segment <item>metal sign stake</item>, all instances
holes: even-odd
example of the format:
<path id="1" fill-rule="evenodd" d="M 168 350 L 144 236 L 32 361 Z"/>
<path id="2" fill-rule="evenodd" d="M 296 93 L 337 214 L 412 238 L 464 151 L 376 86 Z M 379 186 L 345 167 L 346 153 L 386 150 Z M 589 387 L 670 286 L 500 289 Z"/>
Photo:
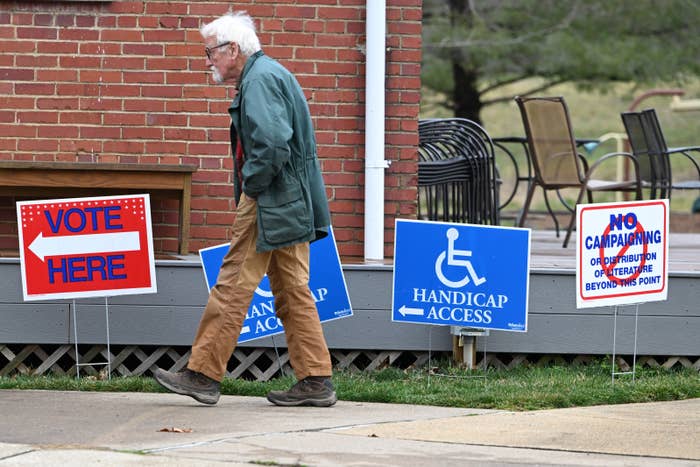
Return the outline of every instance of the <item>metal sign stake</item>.
<path id="1" fill-rule="evenodd" d="M 476 337 L 480 336 L 484 338 L 484 347 L 482 363 L 484 375 L 467 375 L 463 376 L 457 375 L 452 375 L 441 373 L 435 373 L 436 377 L 456 378 L 463 379 L 482 378 L 486 381 L 486 371 L 487 367 L 486 352 L 486 339 L 490 334 L 489 329 L 460 328 L 452 326 L 452 331 L 456 335 L 463 336 L 467 336 L 474 340 L 474 342 L 466 343 L 464 344 L 476 347 Z M 432 332 L 433 326 L 430 326 L 428 336 L 428 375 L 427 386 L 430 387 L 430 379 L 432 372 L 432 364 L 431 360 L 432 350 Z M 470 373 L 474 368 L 471 366 L 475 360 L 476 356 L 476 352 L 473 352 L 469 358 L 470 363 L 467 368 Z"/>
<path id="2" fill-rule="evenodd" d="M 111 360 L 110 339 L 109 316 L 109 312 L 108 299 L 109 298 L 105 297 L 105 313 L 106 331 L 107 353 L 107 360 L 106 364 L 107 364 L 108 371 L 107 375 L 109 381 L 111 378 Z"/>
<path id="3" fill-rule="evenodd" d="M 636 370 L 637 338 L 638 338 L 638 317 L 639 305 L 638 302 L 635 306 L 635 315 L 634 338 L 632 371 L 622 372 L 616 372 L 615 369 L 616 343 L 618 307 L 617 304 L 614 308 L 613 342 L 612 360 L 611 379 L 614 385 L 616 375 L 632 375 L 632 381 L 635 382 Z"/>
<path id="4" fill-rule="evenodd" d="M 69 305 L 71 310 L 73 321 L 74 338 L 75 350 L 76 372 L 76 378 L 79 379 L 80 377 L 79 372 L 80 366 L 79 362 L 78 343 L 77 323 L 76 308 L 76 301 L 75 298 L 72 302 L 72 306 Z"/>
<path id="5" fill-rule="evenodd" d="M 430 387 L 430 378 L 432 371 L 431 355 L 432 343 L 432 326 L 429 326 L 428 343 L 428 374 L 427 385 L 429 389 Z"/>
<path id="6" fill-rule="evenodd" d="M 284 376 L 284 373 L 282 364 L 279 352 L 274 337 L 274 335 L 271 336 L 272 341 L 275 351 L 278 363 L 280 374 L 280 376 Z"/>
<path id="7" fill-rule="evenodd" d="M 80 379 L 80 366 L 107 365 L 107 378 L 111 380 L 111 358 L 110 339 L 109 316 L 108 298 L 104 296 L 105 302 L 106 339 L 107 353 L 107 362 L 98 362 L 80 363 L 80 358 L 78 350 L 79 341 L 78 337 L 76 300 L 72 299 L 72 306 L 70 306 L 73 320 L 73 325 L 75 349 L 75 353 L 76 379 Z"/>

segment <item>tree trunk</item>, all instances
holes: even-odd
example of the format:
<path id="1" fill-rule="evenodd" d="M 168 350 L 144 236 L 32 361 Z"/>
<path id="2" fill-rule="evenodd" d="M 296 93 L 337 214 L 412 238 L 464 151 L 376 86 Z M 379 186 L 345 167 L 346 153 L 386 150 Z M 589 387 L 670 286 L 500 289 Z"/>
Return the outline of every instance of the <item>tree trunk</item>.
<path id="1" fill-rule="evenodd" d="M 452 67 L 454 84 L 453 97 L 453 104 L 455 117 L 468 119 L 481 124 L 480 113 L 482 106 L 479 93 L 477 87 L 477 73 L 472 70 L 465 70 L 457 60 L 452 60 Z"/>
<path id="2" fill-rule="evenodd" d="M 454 88 L 453 91 L 453 109 L 455 117 L 468 119 L 476 122 L 481 123 L 480 117 L 481 103 L 477 85 L 477 74 L 476 70 L 466 70 L 463 66 L 464 59 L 459 52 L 454 50 L 451 58 Z M 472 13 L 468 5 L 467 0 L 449 0 L 451 23 L 454 25 L 457 20 L 465 21 L 468 27 L 473 25 L 473 20 Z"/>

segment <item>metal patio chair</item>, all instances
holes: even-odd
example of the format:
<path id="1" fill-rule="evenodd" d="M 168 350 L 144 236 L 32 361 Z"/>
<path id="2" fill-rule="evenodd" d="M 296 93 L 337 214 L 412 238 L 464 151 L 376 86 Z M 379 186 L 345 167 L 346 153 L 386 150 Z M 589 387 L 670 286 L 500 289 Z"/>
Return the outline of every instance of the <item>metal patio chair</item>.
<path id="1" fill-rule="evenodd" d="M 692 152 L 700 153 L 700 146 L 668 148 L 655 109 L 647 109 L 640 112 L 626 112 L 621 114 L 631 148 L 640 165 L 640 173 L 644 187 L 649 188 L 651 199 L 671 198 L 671 190 L 700 190 L 700 163 L 693 157 Z M 691 172 L 698 178 L 687 180 L 674 180 L 672 166 L 672 159 L 682 157 L 692 167 Z"/>
<path id="2" fill-rule="evenodd" d="M 643 122 L 642 112 L 623 112 L 621 116 L 627 135 L 628 141 L 633 154 L 638 162 L 640 177 L 642 183 L 642 187 L 649 190 L 648 195 L 649 199 L 665 198 L 668 184 L 670 183 L 670 177 L 668 168 L 660 155 L 656 152 L 650 150 L 647 133 L 649 130 Z"/>
<path id="3" fill-rule="evenodd" d="M 534 178 L 530 184 L 518 225 L 522 227 L 525 223 L 535 190 L 538 186 L 542 188 L 546 206 L 555 223 L 557 238 L 559 234 L 559 224 L 548 200 L 547 192 L 553 190 L 558 191 L 564 188 L 572 188 L 580 190 L 575 204 L 581 203 L 585 194 L 589 203 L 593 202 L 592 192 L 603 191 L 609 192 L 628 191 L 635 192 L 638 200 L 642 198 L 641 185 L 636 159 L 630 154 L 615 152 L 604 155 L 589 167 L 586 159 L 578 153 L 567 106 L 563 97 L 515 97 L 521 113 L 534 172 Z M 619 181 L 592 178 L 595 172 L 602 163 L 615 157 L 625 157 L 632 161 L 634 167 L 635 175 L 633 179 Z M 564 202 L 564 206 L 572 213 L 563 246 L 567 247 L 576 219 L 576 208 Z"/>

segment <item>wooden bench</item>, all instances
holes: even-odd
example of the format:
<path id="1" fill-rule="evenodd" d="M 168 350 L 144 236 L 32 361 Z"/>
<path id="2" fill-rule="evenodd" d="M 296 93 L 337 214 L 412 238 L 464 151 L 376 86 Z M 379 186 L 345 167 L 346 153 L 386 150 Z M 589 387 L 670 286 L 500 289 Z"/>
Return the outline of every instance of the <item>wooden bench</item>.
<path id="1" fill-rule="evenodd" d="M 188 254 L 188 247 L 190 224 L 191 181 L 193 172 L 197 170 L 196 165 L 167 165 L 161 164 L 57 162 L 13 161 L 0 161 L 0 196 L 21 196 L 51 199 L 55 198 L 112 195 L 147 192 L 155 199 L 177 199 L 179 203 L 179 231 L 178 242 L 180 254 Z"/>

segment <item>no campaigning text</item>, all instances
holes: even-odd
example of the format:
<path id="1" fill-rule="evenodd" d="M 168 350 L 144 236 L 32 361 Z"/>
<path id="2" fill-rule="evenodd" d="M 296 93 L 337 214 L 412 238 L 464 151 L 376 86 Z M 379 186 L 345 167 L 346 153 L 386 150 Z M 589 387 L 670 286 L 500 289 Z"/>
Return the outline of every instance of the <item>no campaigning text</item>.
<path id="1" fill-rule="evenodd" d="M 659 244 L 662 240 L 662 235 L 660 230 L 648 231 L 626 233 L 610 233 L 597 236 L 587 236 L 584 240 L 584 245 L 586 249 L 591 249 L 610 248 L 615 247 L 619 248 L 629 246 L 651 244 Z"/>

